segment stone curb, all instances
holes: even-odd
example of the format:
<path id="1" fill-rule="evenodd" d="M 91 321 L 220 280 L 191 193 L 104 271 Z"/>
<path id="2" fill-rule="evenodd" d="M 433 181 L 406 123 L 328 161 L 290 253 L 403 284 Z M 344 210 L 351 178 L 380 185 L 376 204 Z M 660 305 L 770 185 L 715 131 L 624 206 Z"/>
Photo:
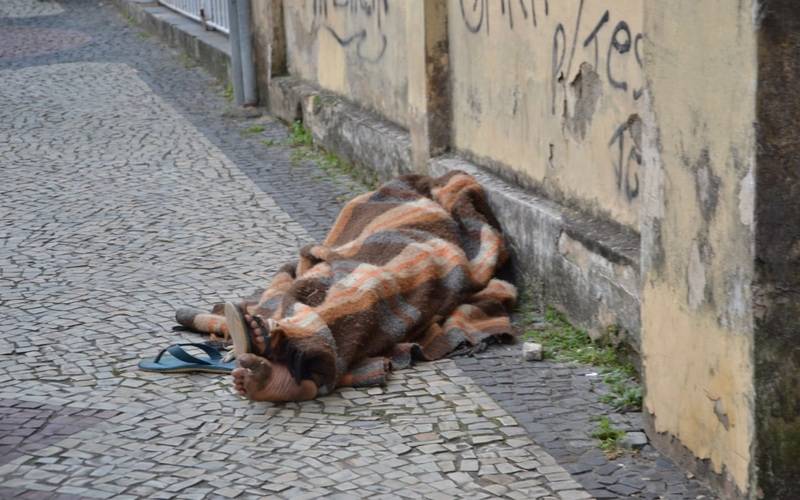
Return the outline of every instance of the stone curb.
<path id="1" fill-rule="evenodd" d="M 206 31 L 200 24 L 150 0 L 111 0 L 114 5 L 148 32 L 157 36 L 166 43 L 185 52 L 216 78 L 226 85 L 230 83 L 230 48 L 227 36 L 217 31 Z"/>
<path id="2" fill-rule="evenodd" d="M 272 78 L 269 87 L 269 100 L 271 113 L 290 124 L 300 119 L 311 132 L 315 143 L 346 159 L 358 167 L 376 173 L 379 179 L 386 180 L 398 175 L 412 172 L 411 138 L 408 131 L 332 93 L 327 92 L 308 82 L 289 76 Z"/>

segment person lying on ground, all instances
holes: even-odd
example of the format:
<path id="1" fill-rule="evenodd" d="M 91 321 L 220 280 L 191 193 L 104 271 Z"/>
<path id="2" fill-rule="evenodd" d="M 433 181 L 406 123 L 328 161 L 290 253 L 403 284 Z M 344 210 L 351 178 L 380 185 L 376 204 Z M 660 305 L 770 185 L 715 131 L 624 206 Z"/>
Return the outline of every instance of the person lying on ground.
<path id="1" fill-rule="evenodd" d="M 509 313 L 516 299 L 516 287 L 495 277 L 508 258 L 500 227 L 488 205 L 483 189 L 472 176 L 458 171 L 436 178 L 414 174 L 396 178 L 374 191 L 356 197 L 343 208 L 324 242 L 301 248 L 298 263 L 284 266 L 258 299 L 216 305 L 210 315 L 193 310 L 178 310 L 177 321 L 192 330 L 231 337 L 239 366 L 232 372 L 235 390 L 247 399 L 269 401 L 302 401 L 326 394 L 338 387 L 382 385 L 392 368 L 404 368 L 416 360 L 434 360 L 459 352 L 483 348 L 491 342 L 507 342 L 513 340 Z"/>

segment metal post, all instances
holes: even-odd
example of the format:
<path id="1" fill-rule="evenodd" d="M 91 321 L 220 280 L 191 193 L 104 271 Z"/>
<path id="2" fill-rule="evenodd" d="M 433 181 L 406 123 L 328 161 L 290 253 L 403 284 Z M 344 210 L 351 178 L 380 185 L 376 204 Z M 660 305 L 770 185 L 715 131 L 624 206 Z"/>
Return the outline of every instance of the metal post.
<path id="1" fill-rule="evenodd" d="M 241 45 L 240 40 L 239 18 L 236 0 L 227 0 L 230 26 L 229 31 L 229 38 L 231 53 L 231 74 L 230 76 L 234 92 L 235 101 L 237 105 L 242 105 L 245 101 L 243 85 L 242 70 Z"/>
<path id="2" fill-rule="evenodd" d="M 243 105 L 255 105 L 257 101 L 256 76 L 253 58 L 251 20 L 250 0 L 236 0 L 238 9 L 238 23 L 241 64 L 243 91 L 244 98 Z"/>

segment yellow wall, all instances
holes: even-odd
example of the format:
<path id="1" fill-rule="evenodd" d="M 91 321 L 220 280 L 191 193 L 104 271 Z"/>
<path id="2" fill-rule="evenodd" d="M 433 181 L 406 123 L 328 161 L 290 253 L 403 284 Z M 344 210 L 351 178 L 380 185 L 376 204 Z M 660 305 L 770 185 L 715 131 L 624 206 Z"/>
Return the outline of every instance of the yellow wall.
<path id="1" fill-rule="evenodd" d="M 645 410 L 654 414 L 655 431 L 673 434 L 699 458 L 710 459 L 713 470 L 726 476 L 744 493 L 751 485 L 750 465 L 754 435 L 752 338 L 753 212 L 755 145 L 754 131 L 757 63 L 754 12 L 749 2 L 675 0 L 668 2 L 648 1 L 644 19 L 648 40 L 645 62 L 648 85 L 643 152 L 646 176 L 642 205 L 643 268 L 642 321 L 643 366 L 646 383 Z"/>
<path id="2" fill-rule="evenodd" d="M 369 0 L 365 1 L 355 0 L 335 2 L 331 0 L 292 0 L 284 2 L 284 13 L 289 73 L 316 83 L 326 89 L 350 98 L 360 104 L 377 112 L 392 121 L 403 126 L 407 126 L 408 74 L 406 55 L 406 2 Z"/>
<path id="3" fill-rule="evenodd" d="M 485 164 L 498 164 L 524 176 L 551 196 L 605 215 L 631 227 L 637 227 L 642 176 L 637 145 L 639 130 L 638 111 L 643 83 L 641 64 L 643 45 L 643 0 L 586 1 L 536 0 L 529 2 L 481 0 L 449 0 L 450 61 L 452 72 L 453 146 Z"/>

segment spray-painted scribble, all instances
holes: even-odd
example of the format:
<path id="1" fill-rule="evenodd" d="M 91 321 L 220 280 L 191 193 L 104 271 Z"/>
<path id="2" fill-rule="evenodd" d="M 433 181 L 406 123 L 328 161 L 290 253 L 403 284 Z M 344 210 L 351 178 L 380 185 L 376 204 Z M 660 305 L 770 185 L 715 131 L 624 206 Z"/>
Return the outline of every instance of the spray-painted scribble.
<path id="1" fill-rule="evenodd" d="M 314 17 L 314 30 L 322 29 L 331 35 L 342 48 L 346 49 L 354 47 L 354 52 L 358 58 L 371 63 L 376 63 L 382 59 L 388 47 L 388 40 L 384 30 L 384 21 L 389 12 L 389 0 L 313 0 L 312 6 Z M 347 24 L 351 27 L 349 31 L 343 31 L 336 22 L 337 18 L 346 18 Z"/>
<path id="2" fill-rule="evenodd" d="M 576 88 L 592 74 L 596 81 L 605 83 L 605 95 L 620 95 L 616 100 L 620 107 L 633 107 L 643 94 L 642 77 L 626 68 L 641 67 L 644 35 L 634 29 L 629 21 L 615 12 L 615 2 L 577 0 L 569 10 L 568 19 L 561 16 L 563 4 L 555 3 L 552 10 L 548 0 L 459 0 L 461 20 L 468 33 L 483 37 L 506 36 L 510 31 L 523 35 L 523 29 L 538 33 L 534 38 L 520 38 L 525 43 L 548 44 L 550 60 L 543 64 L 533 60 L 534 67 L 546 69 L 549 62 L 547 105 L 552 116 L 560 116 L 567 123 L 575 118 L 571 113 L 578 113 L 568 105 L 572 97 L 574 106 L 585 105 L 581 110 L 582 116 L 595 110 L 592 106 L 585 107 L 586 95 L 579 99 Z M 626 202 L 633 202 L 639 195 L 639 169 L 642 163 L 641 154 L 633 137 L 634 129 L 638 130 L 638 120 L 629 120 L 610 131 L 610 156 L 617 190 Z M 518 108 L 515 100 L 508 106 L 514 114 Z M 581 141 L 585 135 L 585 124 L 582 132 L 574 136 Z M 531 57 L 540 52 L 531 47 Z M 598 11 L 596 3 L 608 7 Z M 571 126 L 565 126 L 564 130 L 580 130 Z M 509 92 L 509 98 L 515 96 L 514 92 Z"/>
<path id="3" fill-rule="evenodd" d="M 539 20 L 537 13 L 537 3 L 544 6 L 544 16 L 549 15 L 549 0 L 500 0 L 500 13 L 511 30 L 515 29 L 515 19 L 518 25 L 520 21 L 529 22 L 534 28 L 538 26 Z M 478 33 L 483 29 L 487 35 L 490 31 L 489 9 L 490 5 L 489 0 L 459 0 L 462 19 L 467 29 L 473 33 Z"/>

